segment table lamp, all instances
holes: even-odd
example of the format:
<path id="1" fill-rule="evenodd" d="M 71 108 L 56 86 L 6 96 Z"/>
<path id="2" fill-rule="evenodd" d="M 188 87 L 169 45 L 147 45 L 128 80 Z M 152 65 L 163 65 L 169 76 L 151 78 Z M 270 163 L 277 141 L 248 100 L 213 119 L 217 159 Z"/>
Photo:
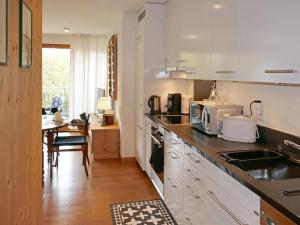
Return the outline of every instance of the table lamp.
<path id="1" fill-rule="evenodd" d="M 100 97 L 97 103 L 97 109 L 101 112 L 102 110 L 103 118 L 103 125 L 112 125 L 114 124 L 114 120 L 113 115 L 112 113 L 108 113 L 107 111 L 111 111 L 112 109 L 112 102 L 110 97 Z"/>

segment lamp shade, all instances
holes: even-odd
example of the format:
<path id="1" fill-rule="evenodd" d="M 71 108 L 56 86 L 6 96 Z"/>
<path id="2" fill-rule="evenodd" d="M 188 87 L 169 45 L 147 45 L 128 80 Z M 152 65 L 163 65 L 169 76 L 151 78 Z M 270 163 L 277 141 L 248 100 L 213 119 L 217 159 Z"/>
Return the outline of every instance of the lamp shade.
<path id="1" fill-rule="evenodd" d="M 97 105 L 97 109 L 100 110 L 104 110 L 102 111 L 108 110 L 112 110 L 112 105 L 111 98 L 109 97 L 100 97 L 98 100 Z"/>

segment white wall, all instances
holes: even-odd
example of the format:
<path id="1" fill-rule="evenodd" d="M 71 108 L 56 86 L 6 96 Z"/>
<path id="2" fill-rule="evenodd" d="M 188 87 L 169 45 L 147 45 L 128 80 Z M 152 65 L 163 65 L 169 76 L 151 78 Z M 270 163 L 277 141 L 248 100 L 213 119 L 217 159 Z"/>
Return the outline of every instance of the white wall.
<path id="1" fill-rule="evenodd" d="M 117 35 L 118 37 L 118 100 L 116 103 L 116 116 L 120 128 L 121 136 L 121 157 L 134 157 L 135 153 L 135 32 L 136 16 L 136 12 L 129 11 L 122 14 L 120 21 L 120 25 L 119 30 Z"/>
<path id="2" fill-rule="evenodd" d="M 42 42 L 48 44 L 70 44 L 70 34 L 43 34 L 42 37 Z"/>
<path id="3" fill-rule="evenodd" d="M 249 113 L 249 103 L 253 100 L 261 100 L 263 103 L 264 111 L 263 121 L 257 121 L 261 125 L 295 135 L 300 137 L 300 87 L 290 86 L 279 86 L 263 84 L 242 83 L 224 82 L 218 82 L 218 89 L 222 88 L 224 92 L 224 96 L 226 96 L 229 102 L 244 105 L 246 113 Z"/>

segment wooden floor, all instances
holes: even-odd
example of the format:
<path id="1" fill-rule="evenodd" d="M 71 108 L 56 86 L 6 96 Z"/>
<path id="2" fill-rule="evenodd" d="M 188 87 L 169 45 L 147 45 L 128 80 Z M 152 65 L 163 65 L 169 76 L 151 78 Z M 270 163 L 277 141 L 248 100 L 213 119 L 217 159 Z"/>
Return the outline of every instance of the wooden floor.
<path id="1" fill-rule="evenodd" d="M 110 209 L 110 204 L 114 203 L 154 199 L 158 199 L 159 196 L 146 175 L 139 168 L 134 159 L 112 160 L 106 160 L 94 161 L 90 167 L 90 177 L 86 178 L 83 167 L 81 165 L 81 153 L 62 153 L 60 157 L 59 166 L 58 170 L 54 169 L 54 173 L 52 182 L 49 181 L 49 177 L 46 170 L 43 198 L 43 225 L 108 225 L 112 224 Z"/>

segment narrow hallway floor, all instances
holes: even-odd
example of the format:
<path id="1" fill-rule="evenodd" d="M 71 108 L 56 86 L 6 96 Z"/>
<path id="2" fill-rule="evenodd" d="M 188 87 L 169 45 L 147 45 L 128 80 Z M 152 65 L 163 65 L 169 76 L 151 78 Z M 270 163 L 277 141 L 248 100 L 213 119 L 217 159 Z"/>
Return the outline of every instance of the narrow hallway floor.
<path id="1" fill-rule="evenodd" d="M 142 172 L 134 159 L 94 160 L 90 166 L 90 176 L 87 178 L 81 165 L 82 155 L 79 153 L 61 153 L 58 169 L 54 168 L 53 178 L 51 183 L 46 169 L 43 199 L 43 225 L 111 225 L 112 223 L 110 208 L 110 204 L 115 203 L 145 200 L 158 199 L 159 196 L 146 174 Z"/>

